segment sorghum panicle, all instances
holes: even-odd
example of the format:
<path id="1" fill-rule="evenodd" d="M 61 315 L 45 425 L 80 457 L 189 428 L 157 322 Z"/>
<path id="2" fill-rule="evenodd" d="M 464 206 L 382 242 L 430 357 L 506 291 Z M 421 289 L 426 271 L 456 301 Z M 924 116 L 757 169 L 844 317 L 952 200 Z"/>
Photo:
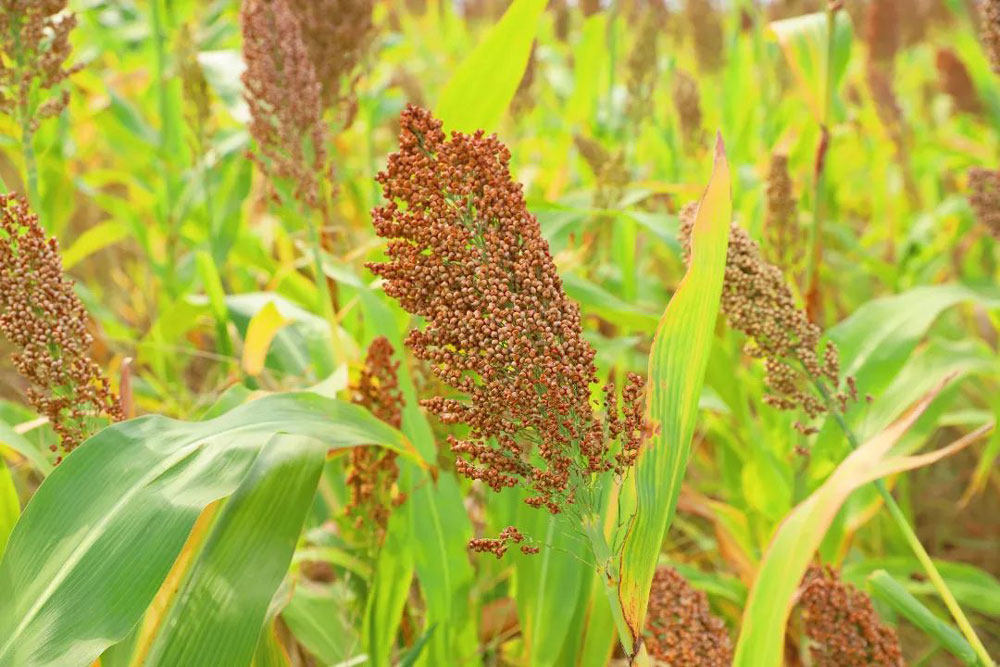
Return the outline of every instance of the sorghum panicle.
<path id="1" fill-rule="evenodd" d="M 323 119 L 322 88 L 298 18 L 293 11 L 289 0 L 245 0 L 242 7 L 243 51 L 246 69 L 242 76 L 251 117 L 249 128 L 251 135 L 258 144 L 258 152 L 250 155 L 268 177 L 286 180 L 294 185 L 294 197 L 305 205 L 316 210 L 325 211 L 326 203 L 321 193 L 321 180 L 331 176 L 327 162 L 327 129 Z"/>
<path id="2" fill-rule="evenodd" d="M 810 641 L 810 653 L 815 667 L 901 667 L 903 663 L 901 650 L 895 632 L 880 621 L 868 597 L 850 585 L 844 583 L 832 569 L 812 566 L 804 577 L 802 594 L 799 601 L 806 634 Z"/>
<path id="3" fill-rule="evenodd" d="M 617 204 L 630 177 L 625 165 L 623 153 L 612 154 L 597 140 L 581 135 L 574 135 L 574 143 L 596 178 L 596 184 L 593 201 L 595 208 L 603 209 L 611 207 Z"/>
<path id="4" fill-rule="evenodd" d="M 766 198 L 767 206 L 766 227 L 770 253 L 776 263 L 788 267 L 797 261 L 801 252 L 802 241 L 797 216 L 797 203 L 791 178 L 789 174 L 787 154 L 776 153 L 772 155 L 766 186 Z"/>
<path id="5" fill-rule="evenodd" d="M 982 27 L 984 44 L 994 73 L 1000 74 L 1000 0 L 985 0 L 982 4 Z"/>
<path id="6" fill-rule="evenodd" d="M 76 15 L 67 12 L 67 0 L 0 0 L 0 111 L 15 116 L 31 113 L 27 130 L 33 133 L 41 119 L 57 115 L 67 106 L 68 91 L 43 101 L 37 108 L 32 109 L 31 91 L 36 84 L 41 91 L 52 91 L 78 69 L 63 67 L 70 53 L 69 35 L 76 24 Z"/>
<path id="7" fill-rule="evenodd" d="M 347 514 L 354 519 L 355 526 L 359 528 L 369 522 L 373 523 L 379 538 L 384 534 L 391 509 L 404 501 L 406 497 L 393 488 L 399 475 L 395 452 L 387 449 L 368 447 L 356 447 L 351 450 L 346 479 L 350 492 L 350 501 L 347 507 Z M 378 337 L 369 345 L 363 369 L 356 383 L 352 387 L 352 402 L 364 407 L 376 417 L 394 428 L 401 426 L 404 401 L 398 382 L 399 361 L 393 361 L 394 348 L 385 337 Z"/>
<path id="8" fill-rule="evenodd" d="M 721 16 L 714 8 L 711 0 L 687 0 L 685 10 L 690 27 L 695 53 L 699 68 L 702 72 L 714 72 L 720 69 L 725 61 L 723 27 Z"/>
<path id="9" fill-rule="evenodd" d="M 615 410 L 601 421 L 590 402 L 590 386 L 597 381 L 593 350 L 582 336 L 579 306 L 568 300 L 536 218 L 527 211 L 521 187 L 510 178 L 508 149 L 493 135 L 452 133 L 448 138 L 428 111 L 410 106 L 401 115 L 400 150 L 389 157 L 387 168 L 377 176 L 388 204 L 372 210 L 377 235 L 388 238 L 388 261 L 368 266 L 385 280 L 385 291 L 410 312 L 426 319 L 426 328 L 409 332 L 407 343 L 417 358 L 428 361 L 437 378 L 469 397 L 467 401 L 435 397 L 422 403 L 446 423 L 466 423 L 471 429 L 466 439 L 449 438 L 459 474 L 482 481 L 496 491 L 521 484 L 532 491 L 527 504 L 557 513 L 576 501 L 576 492 L 595 473 L 622 471 L 634 461 L 644 432 L 642 379 L 632 375 L 623 393 L 622 416 Z"/>
<path id="10" fill-rule="evenodd" d="M 63 451 L 67 453 L 95 432 L 105 417 L 115 421 L 124 419 L 123 410 L 107 379 L 88 353 L 94 340 L 88 330 L 88 315 L 73 289 L 73 282 L 64 275 L 57 242 L 54 238 L 47 238 L 24 198 L 13 194 L 0 195 L 0 330 L 18 350 L 12 357 L 15 368 L 29 383 L 27 398 L 41 416 L 45 416 L 60 440 Z"/>
<path id="11" fill-rule="evenodd" d="M 636 123 L 651 113 L 653 92 L 655 87 L 658 71 L 657 38 L 663 27 L 661 22 L 662 13 L 651 7 L 643 12 L 636 39 L 627 61 L 628 68 L 627 85 L 628 97 L 626 114 Z"/>
<path id="12" fill-rule="evenodd" d="M 673 73 L 672 88 L 672 100 L 678 117 L 681 133 L 686 144 L 690 147 L 701 144 L 703 139 L 702 122 L 702 113 L 700 105 L 700 96 L 698 84 L 695 78 L 683 70 L 677 69 Z"/>
<path id="13" fill-rule="evenodd" d="M 866 11 L 865 22 L 865 32 L 870 61 L 891 69 L 893 61 L 900 46 L 900 13 L 899 0 L 870 0 Z"/>
<path id="14" fill-rule="evenodd" d="M 198 48 L 189 25 L 184 24 L 179 32 L 177 47 L 176 46 L 178 68 L 182 84 L 183 96 L 185 103 L 185 114 L 189 125 L 195 133 L 196 139 L 199 144 L 205 141 L 211 117 L 211 98 L 208 84 L 201 66 L 197 59 Z M 200 145 L 197 153 L 202 152 Z"/>
<path id="15" fill-rule="evenodd" d="M 494 554 L 498 559 L 503 557 L 511 543 L 521 544 L 520 549 L 522 553 L 528 555 L 538 553 L 540 548 L 522 543 L 527 539 L 515 526 L 509 526 L 500 532 L 499 538 L 477 538 L 470 540 L 469 547 L 473 552 Z"/>
<path id="16" fill-rule="evenodd" d="M 982 104 L 974 83 L 964 63 L 952 49 L 937 49 L 936 58 L 936 66 L 941 88 L 952 100 L 957 111 L 973 114 L 979 114 L 982 110 Z"/>
<path id="17" fill-rule="evenodd" d="M 705 593 L 696 590 L 673 568 L 659 567 L 654 575 L 649 598 L 644 637 L 645 644 L 651 657 L 669 665 L 696 667 L 730 667 L 733 657 L 731 641 L 724 623 L 711 613 Z"/>
<path id="18" fill-rule="evenodd" d="M 969 170 L 969 202 L 977 219 L 994 238 L 1000 241 L 1000 171 L 976 167 Z"/>
<path id="19" fill-rule="evenodd" d="M 357 69 L 366 55 L 375 37 L 375 28 L 372 15 L 375 0 L 286 0 L 298 22 L 305 47 L 322 89 L 322 101 L 324 108 L 332 108 L 337 105 L 346 105 L 344 123 L 349 125 L 353 110 L 354 87 L 357 80 Z"/>
<path id="20" fill-rule="evenodd" d="M 720 308 L 730 325 L 750 338 L 747 351 L 751 356 L 764 359 L 768 392 L 764 397 L 765 402 L 781 410 L 804 410 L 810 418 L 826 413 L 828 406 L 809 387 L 810 382 L 828 382 L 833 393 L 839 386 L 839 356 L 836 346 L 829 341 L 820 352 L 821 330 L 797 306 L 793 295 L 780 270 L 763 259 L 758 246 L 740 226 L 733 222 L 731 228 Z M 681 240 L 686 262 L 690 262 L 690 240 L 697 208 L 696 204 L 690 204 L 681 211 Z M 831 396 L 844 411 L 848 402 L 857 398 L 854 379 L 847 378 L 848 390 Z M 804 432 L 813 431 L 797 423 L 795 427 Z"/>

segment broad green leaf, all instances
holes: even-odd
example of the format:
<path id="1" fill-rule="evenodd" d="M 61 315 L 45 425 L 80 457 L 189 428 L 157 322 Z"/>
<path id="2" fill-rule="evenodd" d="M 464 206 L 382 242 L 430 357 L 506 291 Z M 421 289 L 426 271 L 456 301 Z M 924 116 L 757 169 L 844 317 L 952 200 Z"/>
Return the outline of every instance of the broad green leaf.
<path id="1" fill-rule="evenodd" d="M 962 635 L 949 624 L 935 615 L 885 570 L 877 570 L 868 577 L 868 585 L 874 597 L 887 604 L 894 610 L 937 641 L 947 650 L 968 665 L 975 665 L 978 660 L 975 652 Z"/>
<path id="2" fill-rule="evenodd" d="M 128 238 L 130 228 L 118 222 L 110 220 L 96 225 L 88 229 L 78 236 L 74 242 L 62 253 L 63 268 L 67 271 L 80 262 L 97 252 Z"/>
<path id="3" fill-rule="evenodd" d="M 667 307 L 660 322 L 649 358 L 647 410 L 654 434 L 640 451 L 634 473 L 636 500 L 636 514 L 625 539 L 622 557 L 619 593 L 625 617 L 635 637 L 641 636 L 648 600 L 648 595 L 664 536 L 674 513 L 686 466 L 718 311 L 726 260 L 731 214 L 730 175 L 722 141 L 720 136 L 716 144 L 715 164 L 710 182 L 699 204 L 692 235 L 692 257 L 690 267 Z"/>
<path id="4" fill-rule="evenodd" d="M 0 589 L 12 592 L 0 600 L 0 664 L 33 665 L 77 665 L 91 663 L 105 648 L 126 636 L 154 597 L 202 509 L 213 501 L 230 495 L 241 483 L 264 445 L 279 433 L 308 437 L 322 450 L 379 443 L 414 459 L 415 453 L 406 438 L 359 407 L 306 393 L 271 395 L 247 404 L 210 421 L 187 423 L 152 415 L 110 426 L 75 449 L 48 477 L 29 502 L 12 533 L 0 566 Z"/>
<path id="5" fill-rule="evenodd" d="M 0 460 L 0 557 L 4 552 L 8 537 L 20 514 L 20 505 L 16 488 L 9 470 L 1 457 Z"/>
<path id="6" fill-rule="evenodd" d="M 195 256 L 196 263 L 203 286 L 208 297 L 209 305 L 216 323 L 217 345 L 221 354 L 228 356 L 232 354 L 232 343 L 229 333 L 228 326 L 229 318 L 227 312 L 224 287 L 214 260 L 207 251 L 199 251 Z"/>
<path id="7" fill-rule="evenodd" d="M 337 665 L 364 654 L 357 628 L 359 620 L 352 617 L 351 611 L 356 605 L 355 596 L 344 581 L 336 581 L 331 584 L 318 584 L 301 580 L 296 587 L 292 599 L 281 613 L 281 617 L 299 642 L 324 665 Z M 350 664 L 365 664 L 363 661 Z"/>
<path id="8" fill-rule="evenodd" d="M 4 421 L 0 419 L 0 449 L 6 447 L 12 450 L 29 461 L 35 469 L 45 476 L 53 469 L 52 465 L 39 450 L 39 448 L 35 446 L 26 438 Z"/>
<path id="9" fill-rule="evenodd" d="M 579 40 L 574 51 L 574 88 L 566 106 L 566 118 L 568 122 L 583 123 L 589 120 L 596 102 L 607 56 L 604 43 L 607 30 L 607 16 L 602 12 L 588 17 L 582 26 Z"/>
<path id="10" fill-rule="evenodd" d="M 658 322 L 656 315 L 621 299 L 598 285 L 582 277 L 572 273 L 562 275 L 564 289 L 567 295 L 580 305 L 582 310 L 586 313 L 595 313 L 609 321 L 621 324 L 635 329 L 646 330 L 654 328 Z"/>
<path id="11" fill-rule="evenodd" d="M 362 641 L 371 664 L 378 667 L 391 665 L 392 651 L 404 608 L 409 594 L 414 570 L 413 554 L 409 546 L 414 537 L 409 531 L 409 523 L 405 512 L 392 512 L 387 528 L 386 541 L 379 550 L 369 592 L 362 631 Z"/>
<path id="12" fill-rule="evenodd" d="M 278 437 L 265 446 L 236 492 L 228 499 L 209 536 L 188 574 L 144 664 L 204 666 L 248 664 L 253 656 L 269 604 L 286 572 L 322 469 L 325 454 L 311 442 L 300 438 Z M 219 591 L 227 592 L 220 599 Z"/>
<path id="13" fill-rule="evenodd" d="M 247 327 L 243 350 L 242 361 L 243 371 L 252 376 L 259 375 L 263 369 L 266 357 L 271 344 L 279 330 L 291 322 L 291 320 L 282 316 L 273 302 L 268 302 L 251 319 Z"/>
<path id="14" fill-rule="evenodd" d="M 806 94 L 807 101 L 818 120 L 825 122 L 826 77 L 829 29 L 827 12 L 819 12 L 773 22 L 769 24 L 770 34 L 780 45 L 788 63 L 798 82 Z M 834 30 L 832 80 L 833 90 L 837 89 L 846 71 L 850 56 L 853 29 L 850 17 L 846 11 L 837 11 Z"/>
<path id="15" fill-rule="evenodd" d="M 443 122 L 446 129 L 470 133 L 480 129 L 491 131 L 495 129 L 514 96 L 527 64 L 541 14 L 545 6 L 545 0 L 514 0 L 501 19 L 496 23 L 462 62 L 448 81 L 441 93 L 435 113 Z"/>
<path id="16" fill-rule="evenodd" d="M 735 667 L 777 667 L 783 663 L 784 635 L 795 592 L 827 530 L 842 504 L 853 491 L 863 485 L 886 476 L 930 464 L 966 446 L 982 435 L 982 429 L 940 450 L 917 456 L 890 456 L 890 450 L 932 402 L 941 387 L 925 398 L 908 414 L 851 453 L 820 487 L 787 516 L 769 544 L 748 597 L 734 659 Z"/>

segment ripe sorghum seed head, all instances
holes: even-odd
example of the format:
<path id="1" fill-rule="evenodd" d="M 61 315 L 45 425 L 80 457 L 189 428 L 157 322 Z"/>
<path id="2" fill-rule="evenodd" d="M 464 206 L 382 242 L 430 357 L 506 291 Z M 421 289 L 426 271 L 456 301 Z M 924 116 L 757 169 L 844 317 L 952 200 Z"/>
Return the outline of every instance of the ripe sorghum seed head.
<path id="1" fill-rule="evenodd" d="M 683 70 L 679 69 L 674 71 L 672 86 L 672 99 L 679 121 L 680 127 L 685 143 L 691 146 L 700 144 L 703 138 L 702 125 L 702 114 L 700 106 L 700 95 L 697 81 L 689 74 Z"/>
<path id="2" fill-rule="evenodd" d="M 68 104 L 68 91 L 43 101 L 37 108 L 32 108 L 32 90 L 36 87 L 41 90 L 52 91 L 77 69 L 65 69 L 64 64 L 70 53 L 69 35 L 76 24 L 76 16 L 67 12 L 67 0 L 0 0 L 0 111 L 9 114 L 31 114 L 31 118 L 27 119 L 29 132 L 34 130 L 41 119 L 59 114 Z"/>
<path id="3" fill-rule="evenodd" d="M 688 18 L 694 45 L 695 53 L 699 68 L 702 72 L 714 72 L 720 69 L 724 62 L 724 49 L 723 26 L 721 17 L 712 4 L 711 0 L 687 0 L 685 11 Z"/>
<path id="4" fill-rule="evenodd" d="M 809 387 L 810 382 L 828 382 L 835 392 L 839 384 L 839 354 L 832 341 L 820 352 L 821 331 L 796 305 L 793 295 L 780 270 L 763 259 L 757 245 L 741 227 L 734 223 L 731 227 L 722 295 L 720 307 L 730 325 L 750 338 L 747 351 L 752 357 L 763 358 L 769 392 L 764 397 L 765 402 L 781 410 L 803 409 L 811 418 L 827 412 L 827 406 Z M 681 211 L 681 240 L 686 262 L 690 262 L 690 240 L 697 208 L 695 204 L 690 204 Z M 846 383 L 848 391 L 837 393 L 832 397 L 844 408 L 848 400 L 856 400 L 853 380 L 849 378 Z M 803 431 L 807 427 L 796 424 Z"/>
<path id="5" fill-rule="evenodd" d="M 291 8 L 290 0 L 245 0 L 242 7 L 243 51 L 246 69 L 242 76 L 251 117 L 249 131 L 258 145 L 257 152 L 251 156 L 268 177 L 289 181 L 294 187 L 294 197 L 313 209 L 325 211 L 326 203 L 321 194 L 321 179 L 329 177 L 326 148 L 327 130 L 323 120 L 322 88 L 305 41 L 299 20 Z"/>
<path id="6" fill-rule="evenodd" d="M 788 266 L 797 261 L 801 248 L 802 241 L 797 218 L 797 203 L 794 193 L 793 184 L 789 175 L 787 154 L 775 153 L 772 157 L 767 179 L 766 192 L 767 208 L 766 227 L 770 255 L 777 264 Z"/>
<path id="7" fill-rule="evenodd" d="M 346 511 L 358 529 L 368 523 L 374 524 L 377 539 L 380 543 L 385 532 L 391 508 L 400 505 L 406 497 L 393 488 L 399 475 L 395 451 L 371 447 L 357 447 L 351 450 L 346 479 L 350 492 L 350 500 Z M 394 349 L 385 337 L 377 337 L 369 346 L 364 365 L 356 384 L 353 385 L 353 402 L 366 408 L 376 417 L 395 428 L 400 428 L 404 403 L 397 376 L 399 363 L 392 360 Z"/>
<path id="8" fill-rule="evenodd" d="M 869 51 L 869 60 L 890 67 L 900 46 L 900 11 L 898 0 L 870 0 L 867 10 L 865 20 L 866 39 Z"/>
<path id="9" fill-rule="evenodd" d="M 500 534 L 499 538 L 476 538 L 469 541 L 469 549 L 478 553 L 493 553 L 499 560 L 506 552 L 511 543 L 522 543 L 526 538 L 515 526 L 507 526 Z M 521 547 L 522 553 L 531 554 L 538 552 L 538 548 L 525 545 Z"/>
<path id="10" fill-rule="evenodd" d="M 46 236 L 24 198 L 9 194 L 0 196 L 0 330 L 19 351 L 12 356 L 15 368 L 29 383 L 27 398 L 40 415 L 47 417 L 65 452 L 69 452 L 98 429 L 103 419 L 122 420 L 124 416 L 120 403 L 97 365 L 88 354 L 93 340 L 88 330 L 87 312 L 73 290 L 73 282 L 64 276 L 57 241 Z"/>
<path id="11" fill-rule="evenodd" d="M 952 100 L 957 111 L 973 114 L 979 114 L 982 109 L 982 104 L 974 83 L 964 63 L 955 52 L 949 49 L 938 49 L 936 56 L 936 64 L 941 88 Z"/>
<path id="12" fill-rule="evenodd" d="M 286 0 L 297 20 L 301 30 L 302 39 L 318 80 L 322 88 L 322 100 L 324 108 L 331 108 L 338 104 L 346 104 L 348 113 L 353 107 L 352 102 L 358 67 L 376 36 L 372 15 L 375 0 Z"/>
<path id="13" fill-rule="evenodd" d="M 613 398 L 605 420 L 598 419 L 590 400 L 590 386 L 597 381 L 593 350 L 582 336 L 579 308 L 567 298 L 537 219 L 527 211 L 520 185 L 512 181 L 508 167 L 510 152 L 494 135 L 452 133 L 448 138 L 428 111 L 410 106 L 401 115 L 400 151 L 390 156 L 386 170 L 378 175 L 387 204 L 372 210 L 377 235 L 390 239 L 387 262 L 369 264 L 370 269 L 385 280 L 385 291 L 408 311 L 425 319 L 427 327 L 409 333 L 407 343 L 417 358 L 426 360 L 439 379 L 468 396 L 468 401 L 434 397 L 423 404 L 446 423 L 466 423 L 471 428 L 466 439 L 449 438 L 459 474 L 482 481 L 495 490 L 521 485 L 533 490 L 527 504 L 557 513 L 576 500 L 576 491 L 590 482 L 591 474 L 613 470 L 620 473 L 634 461 L 644 432 L 642 379 L 632 376 L 624 389 L 621 415 Z"/>
<path id="14" fill-rule="evenodd" d="M 694 590 L 675 569 L 661 566 L 655 573 L 651 588 L 644 637 L 645 643 L 652 657 L 669 665 L 697 667 L 729 667 L 732 662 L 732 648 L 730 639 L 724 623 L 711 613 L 706 596 L 703 592 Z"/>
<path id="15" fill-rule="evenodd" d="M 994 72 L 1000 75 L 1000 0 L 984 0 L 982 7 L 982 28 L 984 44 Z"/>
<path id="16" fill-rule="evenodd" d="M 901 651 L 895 632 L 881 623 L 868 597 L 850 585 L 843 583 L 832 569 L 813 566 L 803 578 L 802 593 L 799 603 L 814 665 L 818 667 L 899 667 L 903 664 Z"/>
<path id="17" fill-rule="evenodd" d="M 968 199 L 977 219 L 993 237 L 1000 241 L 1000 171 L 976 167 L 969 170 L 969 192 Z"/>

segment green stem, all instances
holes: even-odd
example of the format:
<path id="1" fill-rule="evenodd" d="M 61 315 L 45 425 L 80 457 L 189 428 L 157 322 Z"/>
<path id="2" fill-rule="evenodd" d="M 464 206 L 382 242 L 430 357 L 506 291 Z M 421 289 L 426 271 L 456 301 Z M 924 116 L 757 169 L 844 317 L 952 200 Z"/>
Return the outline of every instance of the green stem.
<path id="1" fill-rule="evenodd" d="M 611 567 L 614 559 L 612 551 L 604 535 L 603 524 L 599 514 L 587 514 L 582 521 L 582 528 L 590 541 L 593 554 L 599 570 L 598 574 L 602 581 L 622 648 L 629 658 L 633 657 L 635 641 L 625 620 L 624 614 L 618 594 L 617 580 Z"/>
<path id="2" fill-rule="evenodd" d="M 894 521 L 955 621 L 984 666 L 992 667 L 994 663 L 966 616 L 913 529 L 909 521 L 882 479 L 878 479 L 873 482 Z M 814 384 L 821 395 L 826 402 L 831 414 L 845 435 L 852 449 L 857 449 L 860 445 L 858 439 L 841 414 L 837 411 L 823 383 L 814 379 Z"/>
<path id="3" fill-rule="evenodd" d="M 21 119 L 22 151 L 25 165 L 28 194 L 29 201 L 37 214 L 42 217 L 39 189 L 37 162 L 33 144 L 34 134 L 31 128 L 31 120 L 29 111 L 24 110 Z"/>

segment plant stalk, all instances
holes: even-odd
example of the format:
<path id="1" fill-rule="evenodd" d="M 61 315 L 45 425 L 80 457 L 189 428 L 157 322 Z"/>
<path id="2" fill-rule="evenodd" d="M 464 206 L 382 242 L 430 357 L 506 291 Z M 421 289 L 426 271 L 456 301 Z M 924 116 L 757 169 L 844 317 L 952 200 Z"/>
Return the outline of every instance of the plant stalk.
<path id="1" fill-rule="evenodd" d="M 878 479 L 873 482 L 893 519 L 950 613 L 953 619 L 977 655 L 983 666 L 991 667 L 995 664 L 966 616 L 913 529 L 909 521 L 882 479 Z M 838 425 L 844 433 L 852 449 L 856 450 L 860 445 L 858 439 L 841 414 L 837 412 L 826 389 L 821 382 L 814 379 L 814 383 Z"/>
<path id="2" fill-rule="evenodd" d="M 598 575 L 602 581 L 612 614 L 620 643 L 627 657 L 631 660 L 634 654 L 634 639 L 631 631 L 625 620 L 618 593 L 617 579 L 612 571 L 613 553 L 605 537 L 601 518 L 598 514 L 592 513 L 583 517 L 582 528 L 590 541 L 593 554 L 599 570 Z"/>

